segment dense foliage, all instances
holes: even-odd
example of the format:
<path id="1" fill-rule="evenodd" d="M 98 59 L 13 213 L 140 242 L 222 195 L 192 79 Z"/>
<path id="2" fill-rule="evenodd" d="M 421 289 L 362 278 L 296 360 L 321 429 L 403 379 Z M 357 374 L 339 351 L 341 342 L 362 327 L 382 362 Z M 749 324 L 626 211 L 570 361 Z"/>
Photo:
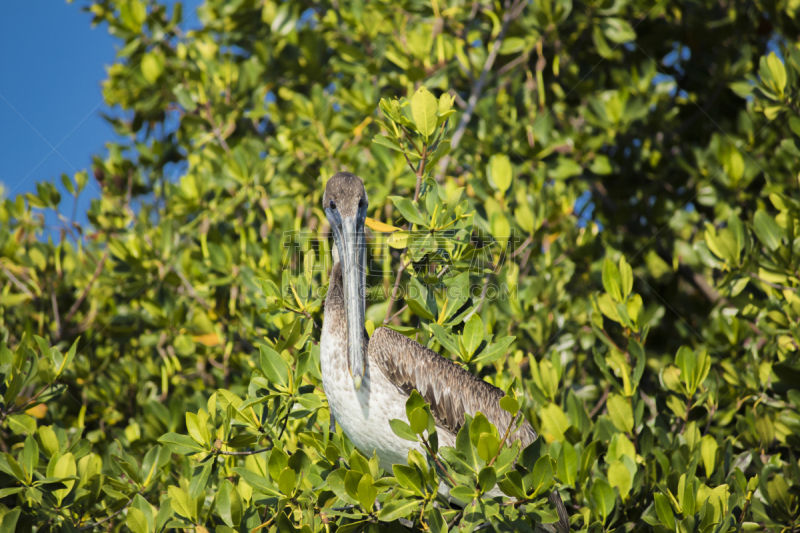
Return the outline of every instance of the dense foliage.
<path id="1" fill-rule="evenodd" d="M 181 5 L 139 0 L 99 0 L 85 6 L 91 18 L 119 38 L 121 47 L 103 88 L 110 119 L 120 136 L 87 172 L 38 184 L 38 192 L 4 199 L 0 211 L 0 532 L 106 530 L 152 533 L 175 527 L 207 531 L 321 532 L 494 529 L 529 531 L 533 522 L 555 520 L 544 496 L 553 486 L 561 490 L 575 531 L 636 530 L 717 533 L 733 530 L 795 531 L 800 523 L 800 293 L 800 160 L 800 55 L 798 1 L 553 0 L 354 2 L 207 0 L 197 11 L 200 27 L 186 28 Z M 417 395 L 408 402 L 408 420 L 391 424 L 397 434 L 426 444 L 388 473 L 331 427 L 319 369 L 319 334 L 332 245 L 320 203 L 325 181 L 341 169 L 363 177 L 370 197 L 370 287 L 367 330 L 387 323 L 508 392 L 502 408 L 525 416 L 543 437 L 524 451 L 504 445 L 510 428 L 494 428 L 479 414 L 461 430 L 456 448 L 438 448 L 428 409 Z M 62 194 L 83 195 L 95 191 L 86 224 L 59 209 Z M 467 505 L 463 510 L 435 497 L 440 479 Z M 480 498 L 497 482 L 507 499 Z"/>

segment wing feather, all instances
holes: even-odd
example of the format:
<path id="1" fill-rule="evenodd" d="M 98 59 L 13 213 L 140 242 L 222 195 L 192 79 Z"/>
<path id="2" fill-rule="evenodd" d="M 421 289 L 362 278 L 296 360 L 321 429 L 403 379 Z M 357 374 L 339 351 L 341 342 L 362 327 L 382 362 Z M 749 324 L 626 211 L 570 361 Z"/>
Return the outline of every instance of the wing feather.
<path id="1" fill-rule="evenodd" d="M 502 390 L 478 378 L 446 358 L 401 334 L 388 328 L 378 328 L 370 339 L 368 350 L 370 361 L 375 363 L 389 380 L 407 395 L 414 389 L 429 403 L 437 425 L 455 435 L 465 422 L 465 413 L 474 417 L 479 410 L 490 422 L 496 426 L 501 434 L 505 432 L 512 419 L 511 415 L 500 407 L 499 400 L 505 395 Z M 519 429 L 510 436 L 510 440 L 520 440 L 523 448 L 536 440 L 536 433 L 526 420 Z"/>
<path id="2" fill-rule="evenodd" d="M 406 394 L 410 394 L 412 390 L 417 390 L 429 404 L 437 426 L 455 435 L 465 422 L 464 414 L 473 416 L 480 411 L 503 434 L 512 420 L 511 415 L 500 407 L 499 400 L 505 395 L 502 390 L 480 379 L 433 351 L 399 333 L 387 328 L 378 328 L 368 343 L 368 356 L 394 385 Z M 545 533 L 570 533 L 569 516 L 558 491 L 553 491 L 549 498 L 556 508 L 560 519 L 554 524 L 541 524 Z M 527 420 L 508 439 L 512 441 L 519 440 L 523 448 L 532 443 L 538 436 Z"/>

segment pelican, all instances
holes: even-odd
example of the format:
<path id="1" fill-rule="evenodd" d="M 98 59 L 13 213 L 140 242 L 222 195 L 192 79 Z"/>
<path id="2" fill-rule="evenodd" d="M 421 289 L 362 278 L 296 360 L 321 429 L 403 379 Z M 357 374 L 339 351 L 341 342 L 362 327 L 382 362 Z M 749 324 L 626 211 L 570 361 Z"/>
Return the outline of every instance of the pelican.
<path id="1" fill-rule="evenodd" d="M 409 395 L 414 389 L 428 402 L 435 420 L 440 445 L 454 447 L 457 433 L 465 421 L 464 414 L 474 416 L 479 411 L 502 432 L 512 421 L 511 415 L 500 407 L 499 401 L 504 395 L 503 391 L 476 377 L 437 353 L 389 328 L 379 327 L 370 339 L 364 326 L 366 251 L 364 228 L 368 205 L 368 199 L 362 180 L 354 174 L 341 171 L 328 181 L 323 198 L 323 207 L 332 229 L 338 259 L 333 266 L 325 304 L 321 341 L 321 366 L 324 389 L 333 417 L 354 445 L 369 456 L 376 453 L 384 470 L 391 471 L 392 464 L 406 464 L 409 451 L 414 447 L 424 454 L 421 445 L 399 438 L 391 429 L 389 420 L 398 419 L 408 422 L 405 407 Z M 555 491 L 549 496 L 560 516 L 555 525 L 539 525 L 547 532 L 569 533 L 568 515 L 559 494 Z M 535 431 L 527 420 L 509 437 L 525 447 L 538 438 Z M 438 491 L 446 497 L 450 490 L 443 482 Z M 497 496 L 502 494 L 496 486 L 488 495 Z"/>

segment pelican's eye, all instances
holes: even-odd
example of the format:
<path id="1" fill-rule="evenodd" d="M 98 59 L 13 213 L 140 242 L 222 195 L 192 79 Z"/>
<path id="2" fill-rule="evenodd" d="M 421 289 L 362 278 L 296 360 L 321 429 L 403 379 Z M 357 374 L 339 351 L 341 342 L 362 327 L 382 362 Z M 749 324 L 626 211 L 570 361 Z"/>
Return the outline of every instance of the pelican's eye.
<path id="1" fill-rule="evenodd" d="M 336 209 L 336 205 L 334 201 L 332 200 L 331 199 L 329 205 L 331 209 Z"/>
<path id="2" fill-rule="evenodd" d="M 365 204 L 364 196 L 359 199 L 358 207 L 363 207 Z"/>

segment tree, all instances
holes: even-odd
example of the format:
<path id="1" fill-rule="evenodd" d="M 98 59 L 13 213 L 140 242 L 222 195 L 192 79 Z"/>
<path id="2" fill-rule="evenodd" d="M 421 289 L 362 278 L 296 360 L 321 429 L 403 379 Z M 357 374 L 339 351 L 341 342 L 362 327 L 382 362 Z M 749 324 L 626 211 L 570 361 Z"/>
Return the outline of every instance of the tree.
<path id="1" fill-rule="evenodd" d="M 574 2 L 563 0 L 484 2 L 293 2 L 209 0 L 198 9 L 199 28 L 186 28 L 181 3 L 102 0 L 86 5 L 88 14 L 120 39 L 121 48 L 103 88 L 110 120 L 124 141 L 112 143 L 91 169 L 0 204 L 0 394 L 0 531 L 194 528 L 200 531 L 375 529 L 406 527 L 471 530 L 483 523 L 515 531 L 554 517 L 542 496 L 556 483 L 567 503 L 575 530 L 649 528 L 674 531 L 780 530 L 798 525 L 798 354 L 800 306 L 797 250 L 800 59 L 796 2 Z M 367 329 L 387 323 L 507 391 L 503 406 L 528 418 L 543 438 L 524 451 L 504 447 L 506 430 L 475 416 L 456 449 L 434 448 L 389 473 L 354 449 L 340 431 L 332 433 L 318 368 L 318 342 L 331 250 L 320 202 L 325 180 L 345 168 L 364 178 L 370 197 L 373 263 Z M 62 214 L 60 239 L 44 239 L 42 211 L 58 211 L 61 194 L 85 195 L 88 187 L 98 190 L 84 226 Z M 408 439 L 427 439 L 427 408 L 412 397 L 407 425 L 393 424 Z M 438 479 L 452 483 L 462 499 L 477 502 L 466 511 L 432 504 Z M 476 497 L 497 482 L 512 504 Z M 493 297 L 491 288 L 508 288 L 507 298 Z"/>

